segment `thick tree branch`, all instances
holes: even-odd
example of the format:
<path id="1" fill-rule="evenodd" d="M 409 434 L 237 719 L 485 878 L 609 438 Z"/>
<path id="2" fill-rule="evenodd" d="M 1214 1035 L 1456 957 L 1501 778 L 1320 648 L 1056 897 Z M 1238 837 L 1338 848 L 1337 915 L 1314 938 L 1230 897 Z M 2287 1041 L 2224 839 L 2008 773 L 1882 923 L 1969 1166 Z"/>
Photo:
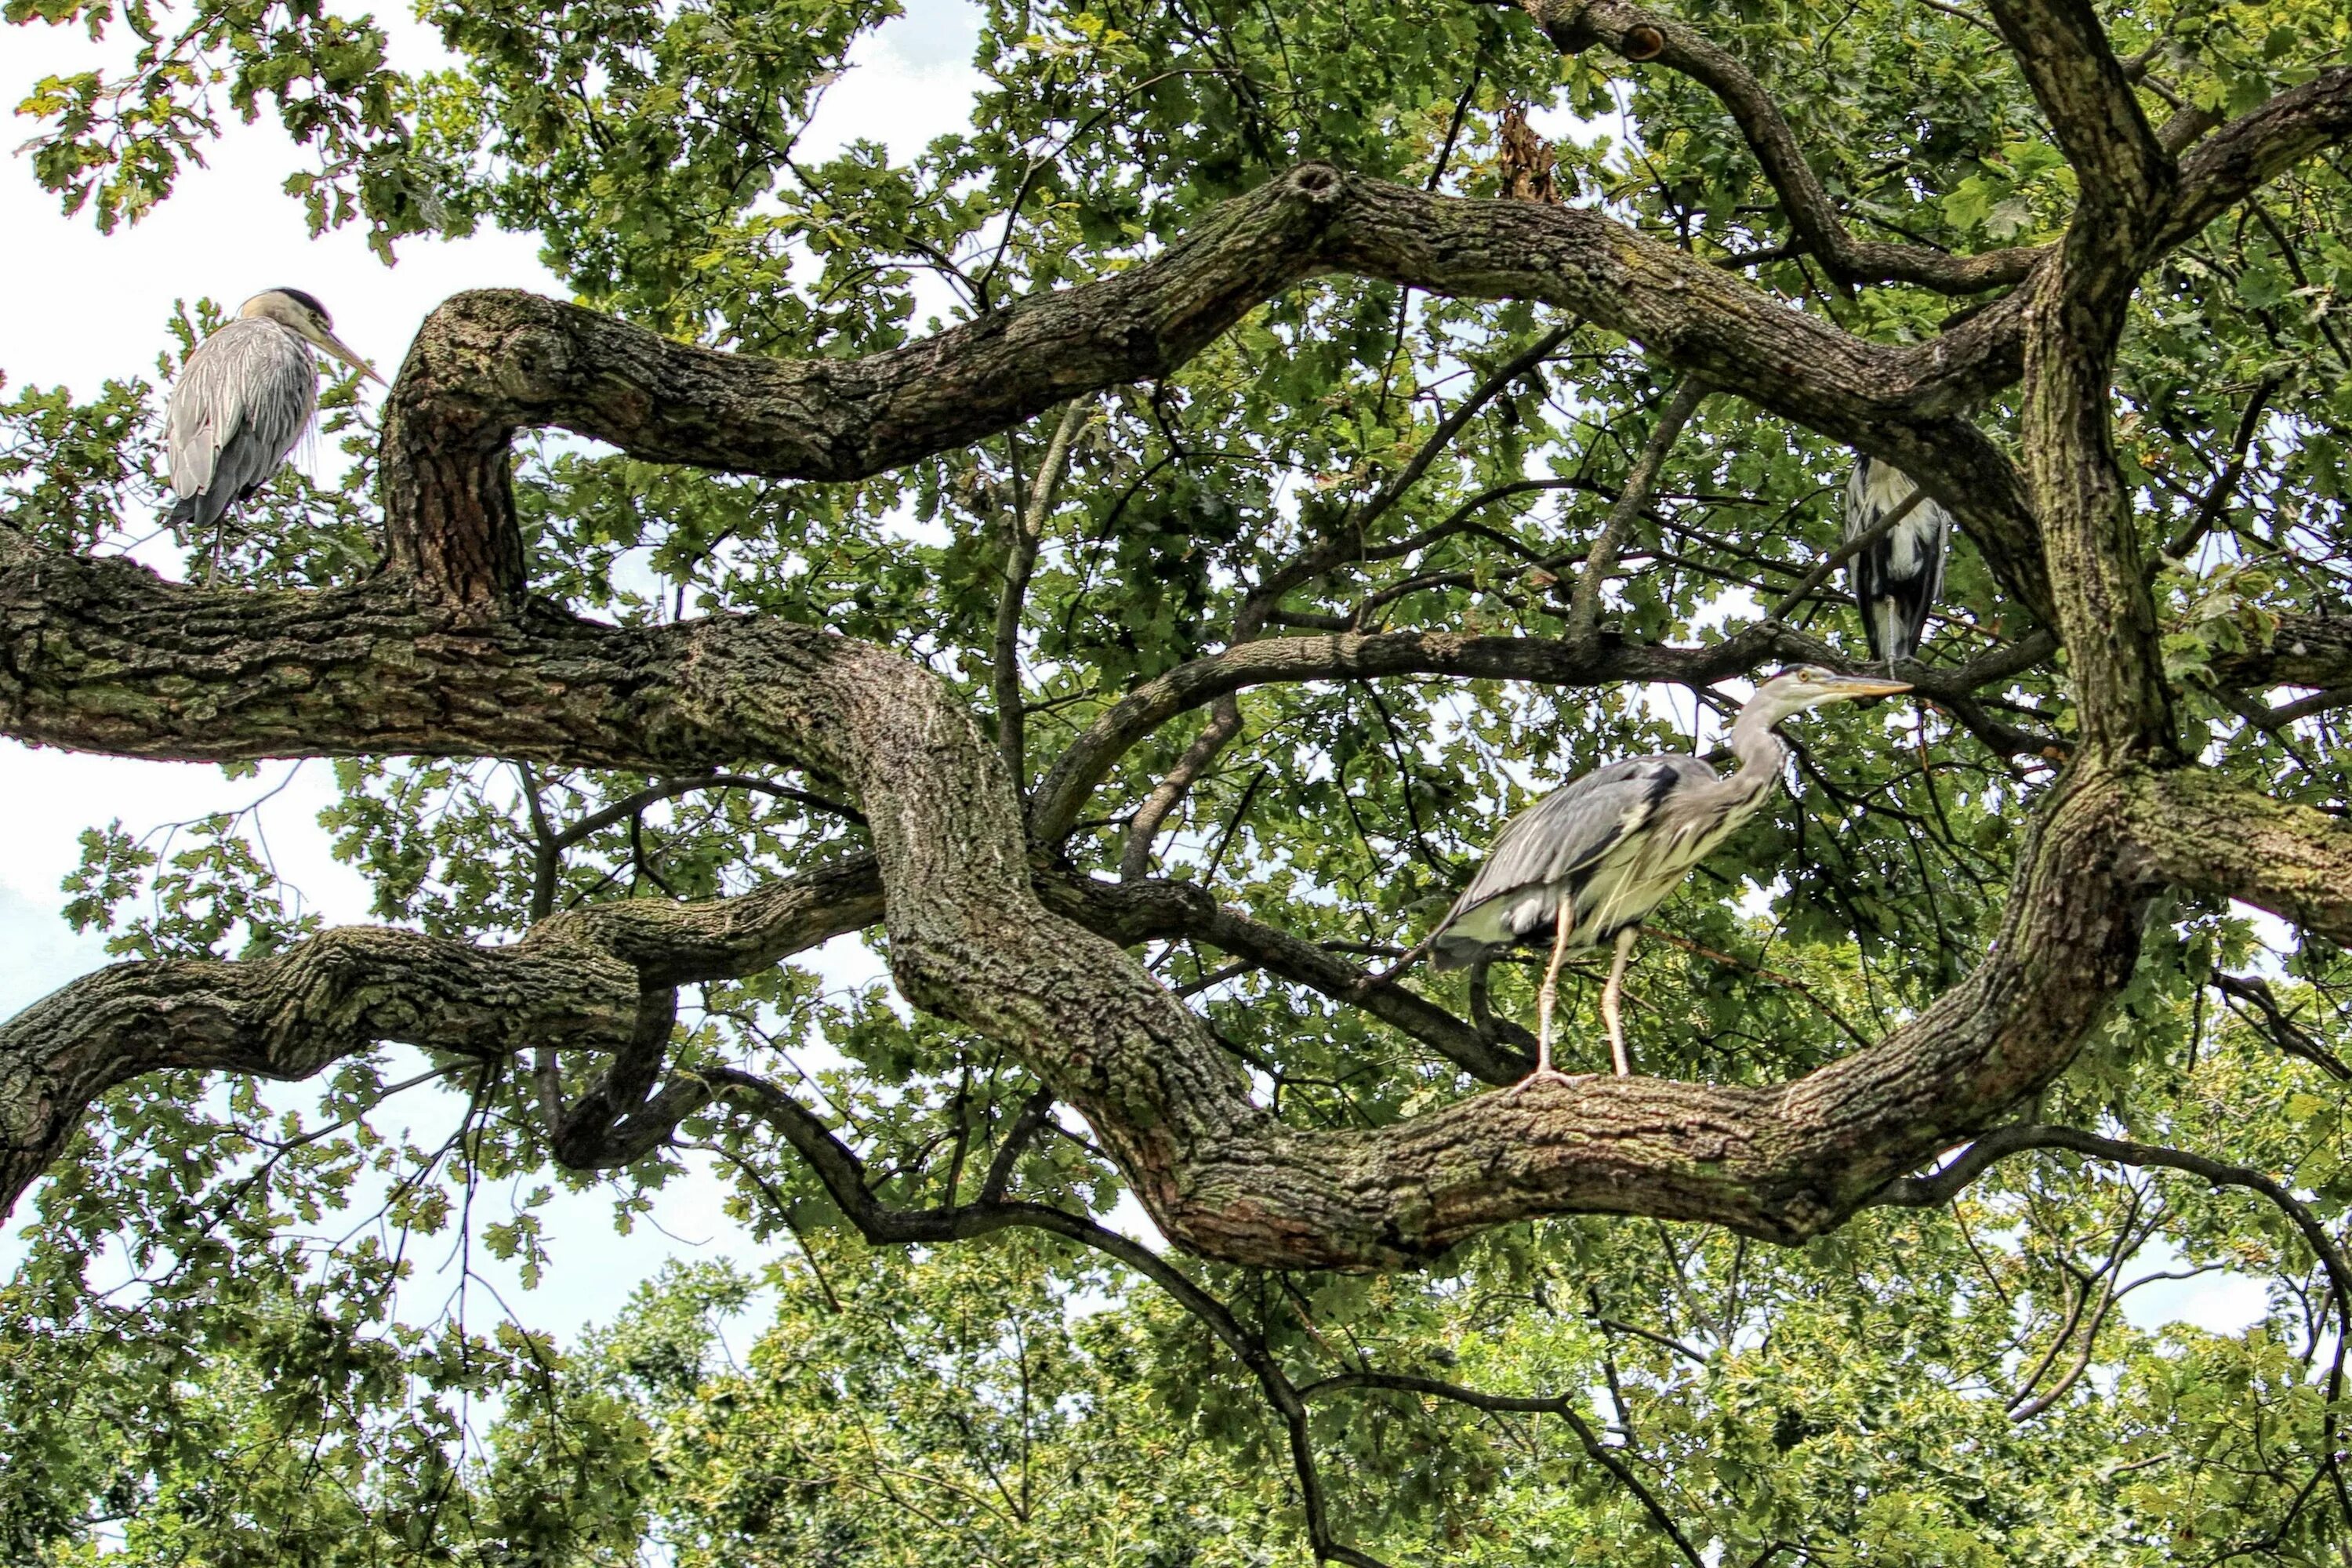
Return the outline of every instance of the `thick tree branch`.
<path id="1" fill-rule="evenodd" d="M 2134 777 L 2120 794 L 2127 828 L 2164 878 L 2186 888 L 2249 903 L 2336 942 L 2352 945 L 2352 825 L 2310 807 L 2284 802 L 2194 766 L 2152 771 Z"/>
<path id="2" fill-rule="evenodd" d="M 1297 1132 L 1269 1117 L 1200 1022 L 1118 949 L 1037 903 L 1015 802 L 1000 760 L 953 694 L 928 672 L 893 655 L 804 627 L 749 621 L 710 623 L 674 648 L 667 690 L 641 665 L 624 715 L 637 743 L 684 749 L 688 718 L 728 743 L 840 782 L 866 814 L 881 878 L 892 970 L 911 1003 L 1003 1043 L 1089 1121 L 1164 1233 L 1207 1256 L 1281 1266 L 1391 1267 L 1429 1256 L 1488 1226 L 1531 1215 L 1589 1209 L 1709 1219 L 1759 1236 L 1793 1239 L 1832 1224 L 1895 1173 L 1979 1127 L 2060 1068 L 2130 961 L 2137 874 L 2117 857 L 2112 786 L 2085 781 L 2062 798 L 2042 852 L 2026 859 L 2003 938 L 1979 971 L 1898 1035 L 1780 1089 L 1591 1078 L 1556 1090 L 1474 1099 L 1397 1126 L 1363 1131 Z M 55 1059 L 103 1060 L 102 1081 L 192 1059 L 173 1045 L 173 1018 L 221 1016 L 206 1061 L 286 1071 L 293 1047 L 272 1046 L 273 997 L 236 1004 L 265 972 L 231 965 L 225 994 L 205 986 L 206 1006 L 121 1004 L 113 1032 L 93 1046 L 84 1025 L 56 1032 L 90 1009 L 47 1005 L 12 1027 L 10 1136 L 27 1180 L 85 1100 L 56 1094 Z M 451 1045 L 397 975 L 438 972 L 404 955 L 364 992 L 373 1007 L 396 1009 L 395 1037 Z M 595 1041 L 613 1050 L 632 1034 L 646 972 L 615 963 Z M 574 657 L 565 690 L 579 726 L 612 701 L 593 662 Z M 602 917 L 660 958 L 664 950 L 639 903 Z M 499 1008 L 495 1046 L 524 1050 L 512 1008 Z M 806 935 L 841 922 L 799 908 Z"/>
<path id="3" fill-rule="evenodd" d="M 2038 277 L 2032 291 L 2020 430 L 2056 598 L 2057 628 L 2067 651 L 2085 744 L 2113 753 L 2168 757 L 2179 743 L 2132 496 L 2116 458 L 2110 412 L 2112 374 L 2127 296 L 2106 286 L 2113 258 L 2096 254 L 2078 271 L 2078 249 L 2072 243 L 2060 266 Z"/>
<path id="4" fill-rule="evenodd" d="M 1180 713 L 1252 686 L 1295 681 L 1365 679 L 1405 674 L 1519 680 L 1564 687 L 1655 681 L 1698 687 L 1756 672 L 1772 662 L 1805 662 L 1843 668 L 1844 661 L 1835 649 L 1785 625 L 1767 619 L 1717 643 L 1687 647 L 1631 643 L 1602 634 L 1587 644 L 1538 637 L 1466 636 L 1443 632 L 1348 633 L 1260 639 L 1193 660 L 1135 688 L 1106 710 L 1057 759 L 1034 795 L 1031 827 L 1038 841 L 1055 844 L 1072 831 L 1090 795 L 1129 748 Z M 2050 656 L 2053 644 L 2038 633 L 1954 669 L 1924 669 L 1912 678 L 1923 695 L 1949 701 L 1992 681 L 2010 679 Z"/>
<path id="5" fill-rule="evenodd" d="M 1869 344 L 1600 213 L 1549 205 L 1451 199 L 1307 164 L 1220 208 L 1162 256 L 1084 286 L 1039 295 L 916 343 L 859 360 L 772 361 L 696 349 L 593 313 L 518 292 L 485 291 L 455 296 L 425 322 L 387 406 L 383 468 L 393 571 L 476 621 L 520 603 L 521 559 L 502 451 L 517 427 L 558 427 L 609 441 L 644 460 L 830 481 L 858 479 L 992 435 L 1088 391 L 1167 374 L 1264 300 L 1317 272 L 1338 268 L 1452 297 L 1519 299 L 1552 304 L 1642 342 L 1668 363 L 1904 468 L 1955 505 L 2013 592 L 2038 613 L 2044 603 L 2033 525 L 2012 465 L 1958 416 L 2015 374 L 2015 342 L 1980 331 L 1906 349 Z"/>
<path id="6" fill-rule="evenodd" d="M 2075 266 L 2038 270 L 2032 300 L 1916 349 L 1869 346 L 1598 214 L 1527 204 L 1450 201 L 1309 165 L 1222 209 L 1190 238 L 1143 265 L 866 361 L 780 363 L 708 353 L 527 295 L 461 295 L 422 332 L 388 413 L 384 470 L 394 575 L 339 594 L 216 594 L 164 585 L 129 564 L 50 561 L 0 535 L 0 730 L 30 740 L 126 754 L 225 759 L 294 754 L 470 754 L 673 773 L 751 762 L 807 770 L 867 815 L 893 971 L 910 1002 L 1003 1044 L 1089 1121 L 1164 1233 L 1211 1257 L 1283 1267 L 1390 1268 L 1428 1257 L 1489 1226 L 1534 1215 L 1598 1210 L 1709 1221 L 1787 1240 L 1832 1226 L 1901 1171 L 1983 1128 L 2059 1071 L 2130 966 L 2139 896 L 2197 866 L 2189 848 L 2146 849 L 2150 779 L 2129 746 L 2099 748 L 2053 795 L 2020 864 L 2000 937 L 1978 970 L 1897 1034 L 1787 1086 L 1750 1089 L 1601 1078 L 1471 1100 L 1389 1128 L 1302 1133 L 1271 1118 L 1199 1022 L 1119 950 L 1038 904 L 1013 782 L 952 692 L 903 658 L 813 629 L 748 619 L 622 632 L 524 611 L 504 450 L 512 427 L 551 425 L 614 441 L 642 459 L 849 479 L 979 438 L 1094 387 L 1166 373 L 1276 289 L 1328 268 L 1463 297 L 1517 297 L 1569 308 L 1702 379 L 1906 468 L 1958 510 L 2014 594 L 2061 609 L 2080 671 L 2098 665 L 2099 587 L 2115 544 L 2103 491 L 2037 471 L 2036 499 L 2062 500 L 2053 595 L 2019 472 L 1959 416 L 2016 365 L 2064 343 L 2111 349 L 2113 317 L 2083 302 L 2103 290 Z M 684 1103 L 690 1082 L 654 1094 L 644 996 L 680 949 L 632 911 L 602 953 L 542 937 L 496 953 L 454 952 L 404 933 L 336 933 L 268 965 L 118 966 L 27 1012 L 0 1034 L 0 1104 L 14 1190 L 52 1155 L 90 1094 L 137 1071 L 178 1065 L 299 1074 L 367 1036 L 488 1054 L 567 1038 L 615 1054 L 607 1098 L 635 1145 L 650 1106 Z M 2105 453 L 2087 410 L 2105 395 L 2104 360 L 2028 391 L 2029 426 L 2075 456 Z M 1608 647 L 1577 678 L 1683 679 L 1791 635 L 1767 629 L 1684 659 Z M 2144 736 L 2142 669 L 2122 654 L 2084 679 L 2093 724 Z M 2273 115 L 2215 178 L 2252 179 L 2312 116 Z M 2297 917 L 2341 930 L 2342 900 L 2315 887 L 2316 870 L 2273 889 Z M 1502 658 L 1474 637 L 1444 651 L 1444 673 L 1523 674 L 1527 650 Z M 1317 659 L 1344 676 L 1402 672 L 1380 638 Z M 772 923 L 699 934 L 746 963 L 779 945 Z M 2298 818 L 2273 825 L 2310 861 L 2332 860 L 2334 841 Z M 796 936 L 841 926 L 839 903 L 789 910 Z M 2101 177 L 2123 188 L 2137 154 L 2105 145 Z M 2053 57 L 2043 74 L 2073 95 L 2075 63 Z"/>
<path id="7" fill-rule="evenodd" d="M 2299 614 L 2280 616 L 2263 647 L 2216 656 L 2211 671 L 2221 684 L 2239 690 L 2257 691 L 2274 686 L 2288 686 L 2328 689 L 2352 685 L 2352 618 Z"/>
<path id="8" fill-rule="evenodd" d="M 173 1068 L 230 1069 L 271 1079 L 299 1079 L 380 1040 L 411 1041 L 437 1050 L 485 1058 L 515 1054 L 547 1038 L 615 1050 L 627 1045 L 638 1017 L 640 991 L 635 972 L 605 953 L 551 937 L 531 947 L 486 951 L 404 931 L 350 928 L 322 932 L 277 958 L 253 963 L 170 961 L 116 964 L 72 983 L 0 1026 L 0 1201 L 9 1205 L 58 1156 L 96 1096 L 142 1073 Z"/>
<path id="9" fill-rule="evenodd" d="M 2072 227 L 2119 250 L 2128 251 L 2171 195 L 2174 163 L 2146 119 L 2124 67 L 2116 58 L 2090 0 L 1990 0 L 1990 9 L 2078 178 L 2081 203 Z"/>
<path id="10" fill-rule="evenodd" d="M 2150 243 L 2158 252 L 2179 246 L 2280 174 L 2324 149 L 2352 136 L 2352 65 L 2325 69 L 2308 82 L 2280 94 L 2206 137 L 2180 163 L 2175 194 Z"/>
<path id="11" fill-rule="evenodd" d="M 2175 165 L 2149 126 L 2089 0 L 1991 0 L 1993 13 L 2077 174 L 2081 198 L 2055 265 L 2040 272 L 2027 291 L 2021 425 L 2029 489 L 2041 521 L 2061 637 L 2067 647 L 2086 746 L 2109 754 L 2169 757 L 2178 743 L 2130 491 L 2116 457 L 2110 412 L 2113 371 L 2129 297 L 2147 259 L 2145 238 L 2158 227 L 2174 189 Z"/>
<path id="12" fill-rule="evenodd" d="M 460 294 L 434 313 L 419 334 L 387 410 L 383 468 L 394 572 L 476 619 L 520 602 L 523 563 L 503 466 L 506 438 L 519 426 L 558 426 L 611 441 L 644 459 L 816 479 L 858 479 L 1003 430 L 1084 392 L 1168 374 L 1273 293 L 1333 267 L 1454 297 L 1507 297 L 1549 302 L 1641 342 L 1670 363 L 1910 472 L 1957 510 L 2013 595 L 2048 618 L 2032 512 L 2008 460 L 1957 417 L 2020 374 L 2023 310 L 2007 301 L 1933 342 L 1906 349 L 1867 344 L 1598 213 L 1540 204 L 1460 201 L 1306 165 L 1219 209 L 1161 257 L 1080 288 L 1042 294 L 920 342 L 863 360 L 772 361 L 700 351 L 568 306 L 514 293 Z M 2352 76 L 2337 69 L 2218 132 L 2198 150 L 2152 242 L 2133 249 L 2133 270 L 2298 159 L 2345 133 Z M 2052 57 L 2053 90 L 2100 88 L 2097 62 L 2067 75 Z"/>

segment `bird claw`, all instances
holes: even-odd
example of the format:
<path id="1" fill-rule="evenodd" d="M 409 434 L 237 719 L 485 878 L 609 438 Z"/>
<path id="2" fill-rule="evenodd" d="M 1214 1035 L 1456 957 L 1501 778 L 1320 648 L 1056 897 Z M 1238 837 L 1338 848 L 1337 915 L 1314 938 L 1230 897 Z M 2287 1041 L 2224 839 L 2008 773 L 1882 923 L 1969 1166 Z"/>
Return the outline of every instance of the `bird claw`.
<path id="1" fill-rule="evenodd" d="M 1505 1098 L 1514 1098 L 1538 1081 L 1550 1081 L 1564 1087 L 1573 1087 L 1575 1076 L 1549 1068 L 1539 1068 L 1503 1091 Z"/>

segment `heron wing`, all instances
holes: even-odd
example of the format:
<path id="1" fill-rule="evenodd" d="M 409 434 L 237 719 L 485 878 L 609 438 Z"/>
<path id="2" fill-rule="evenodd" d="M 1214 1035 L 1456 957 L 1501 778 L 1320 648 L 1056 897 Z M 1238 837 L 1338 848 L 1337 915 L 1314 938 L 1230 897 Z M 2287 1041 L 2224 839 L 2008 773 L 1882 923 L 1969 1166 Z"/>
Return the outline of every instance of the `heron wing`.
<path id="1" fill-rule="evenodd" d="M 201 524 L 212 521 L 227 505 L 267 480 L 297 444 L 316 408 L 316 363 L 301 340 L 277 323 L 255 317 L 230 321 L 191 353 L 167 405 L 167 448 L 173 492 Z"/>
<path id="2" fill-rule="evenodd" d="M 1573 890 L 1580 879 L 1651 820 L 1662 803 L 1686 781 L 1717 779 L 1713 771 L 1694 756 L 1654 756 L 1612 763 L 1563 786 L 1513 818 L 1499 833 L 1487 858 L 1438 929 L 1438 936 L 1467 924 L 1453 946 L 1439 945 L 1439 968 L 1465 962 L 1475 948 L 1512 940 L 1556 911 L 1558 894 Z M 1469 919 L 1489 906 L 1497 906 L 1499 921 Z M 1512 894 L 1549 894 L 1501 906 Z"/>
<path id="3" fill-rule="evenodd" d="M 1847 570 L 1874 659 L 1891 660 L 1914 658 L 1940 590 L 1952 521 L 1950 511 L 1932 499 L 1924 499 L 1894 530 L 1852 557 Z M 1864 457 L 1859 458 L 1846 489 L 1844 537 L 1850 541 L 1868 532 L 1916 489 L 1913 481 L 1899 470 Z"/>

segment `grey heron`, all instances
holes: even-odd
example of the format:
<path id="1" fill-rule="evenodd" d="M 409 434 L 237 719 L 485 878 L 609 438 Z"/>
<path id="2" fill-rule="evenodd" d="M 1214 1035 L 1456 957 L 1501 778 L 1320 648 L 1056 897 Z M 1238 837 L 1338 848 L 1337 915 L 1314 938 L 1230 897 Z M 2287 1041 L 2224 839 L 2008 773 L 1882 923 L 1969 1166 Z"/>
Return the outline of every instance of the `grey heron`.
<path id="1" fill-rule="evenodd" d="M 316 410 L 318 366 L 309 345 L 320 348 L 381 384 L 383 378 L 333 333 L 330 315 L 315 298 L 299 289 L 280 288 L 245 300 L 238 315 L 198 344 L 186 360 L 167 402 L 167 443 L 171 484 L 177 499 L 166 521 L 204 530 L 268 480 L 299 442 Z"/>
<path id="2" fill-rule="evenodd" d="M 1433 970 L 1464 967 L 1517 943 L 1549 944 L 1550 955 L 1538 993 L 1538 1067 L 1530 1078 L 1562 1078 L 1551 1066 L 1551 1026 L 1559 969 L 1567 951 L 1615 942 L 1615 954 L 1600 1004 L 1618 1075 L 1631 1073 L 1618 1011 L 1623 973 L 1638 925 L 1722 840 L 1765 803 L 1780 778 L 1789 752 L 1775 727 L 1796 713 L 1830 702 L 1890 695 L 1909 689 L 1907 682 L 1845 675 L 1807 665 L 1781 672 L 1760 685 L 1744 704 L 1730 730 L 1730 747 L 1740 766 L 1727 778 L 1696 756 L 1662 755 L 1616 761 L 1574 780 L 1511 819 L 1498 834 L 1486 861 L 1428 941 Z"/>
<path id="3" fill-rule="evenodd" d="M 1848 563 L 1849 581 L 1860 609 L 1872 657 L 1891 671 L 1898 661 L 1915 658 L 1930 612 L 1939 594 L 1952 521 L 1948 510 L 1925 496 L 1882 537 L 1861 549 Z M 1868 533 L 1918 489 L 1909 477 L 1891 466 L 1865 456 L 1859 458 L 1845 491 L 1844 536 L 1849 542 Z"/>

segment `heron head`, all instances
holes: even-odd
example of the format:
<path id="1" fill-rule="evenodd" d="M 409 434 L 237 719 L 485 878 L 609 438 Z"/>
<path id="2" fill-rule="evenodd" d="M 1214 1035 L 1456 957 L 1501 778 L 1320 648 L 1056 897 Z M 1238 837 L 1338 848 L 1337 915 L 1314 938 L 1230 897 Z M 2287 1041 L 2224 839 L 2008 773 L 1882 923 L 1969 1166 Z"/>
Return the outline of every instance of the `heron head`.
<path id="1" fill-rule="evenodd" d="M 247 300 L 240 309 L 240 317 L 268 319 L 281 324 L 381 384 L 384 381 L 367 362 L 335 335 L 329 313 L 316 298 L 302 290 L 278 287 Z"/>
<path id="2" fill-rule="evenodd" d="M 1768 727 L 1803 710 L 1832 702 L 1887 696 L 1912 689 L 1909 683 L 1872 677 L 1841 674 L 1815 665 L 1797 666 L 1776 674 L 1758 688 L 1741 712 L 1743 721 L 1752 712 Z"/>

